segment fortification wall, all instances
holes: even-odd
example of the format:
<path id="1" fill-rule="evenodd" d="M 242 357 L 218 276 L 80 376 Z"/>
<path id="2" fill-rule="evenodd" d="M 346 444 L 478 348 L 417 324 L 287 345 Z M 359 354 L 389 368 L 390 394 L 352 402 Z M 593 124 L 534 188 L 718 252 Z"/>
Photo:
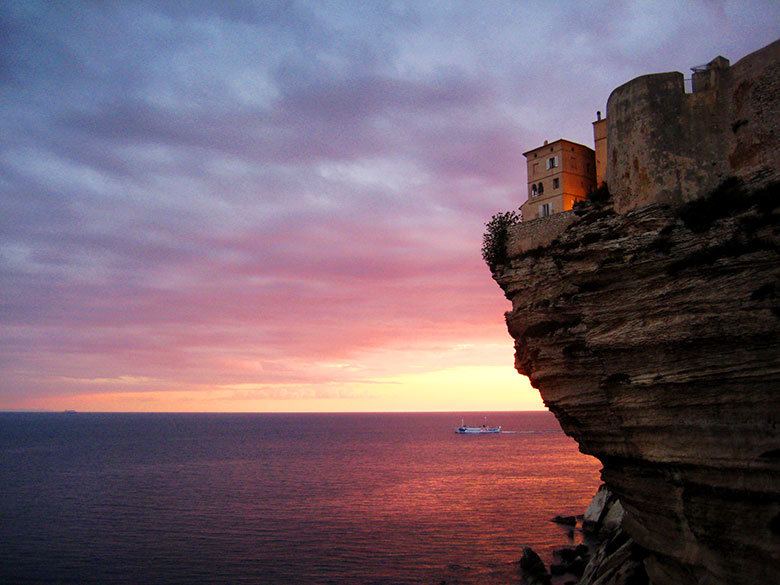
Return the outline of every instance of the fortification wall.
<path id="1" fill-rule="evenodd" d="M 520 254 L 531 249 L 548 245 L 570 225 L 574 222 L 575 218 L 573 210 L 554 214 L 550 216 L 522 222 L 512 227 L 507 245 L 507 251 L 510 256 Z"/>
<path id="2" fill-rule="evenodd" d="M 780 156 L 780 113 L 776 96 L 780 93 L 780 40 L 740 60 L 731 68 L 714 71 L 706 89 L 692 94 L 685 94 L 683 75 L 678 72 L 662 73 L 639 77 L 615 89 L 607 101 L 607 182 L 615 200 L 615 209 L 619 214 L 653 203 L 681 203 L 705 194 L 729 175 L 738 175 L 748 182 L 761 184 L 774 179 Z"/>
<path id="3" fill-rule="evenodd" d="M 725 133 L 728 137 L 727 152 L 728 163 L 733 172 L 747 181 L 759 185 L 774 180 L 780 180 L 780 85 L 780 40 L 738 61 L 727 73 L 729 88 L 728 102 L 729 116 Z"/>
<path id="4" fill-rule="evenodd" d="M 608 150 L 607 181 L 614 198 L 616 211 L 621 213 L 653 203 L 678 203 L 692 198 L 723 181 L 726 169 L 722 135 L 722 108 L 717 89 L 697 94 L 685 94 L 683 75 L 677 71 L 639 77 L 615 89 L 608 99 L 607 136 Z"/>

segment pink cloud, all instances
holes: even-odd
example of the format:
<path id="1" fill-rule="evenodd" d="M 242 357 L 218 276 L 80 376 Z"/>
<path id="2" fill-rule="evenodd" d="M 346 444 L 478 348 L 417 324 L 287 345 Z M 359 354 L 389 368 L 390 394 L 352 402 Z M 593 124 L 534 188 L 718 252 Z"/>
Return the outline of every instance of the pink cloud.
<path id="1" fill-rule="evenodd" d="M 528 8 L 527 19 L 507 19 L 507 6 L 454 7 L 445 18 L 424 2 L 401 9 L 379 3 L 368 10 L 323 14 L 314 3 L 298 2 L 283 9 L 197 1 L 185 11 L 154 1 L 101 8 L 52 6 L 36 11 L 19 2 L 0 6 L 0 82 L 5 96 L 0 109 L 0 324 L 0 382 L 10 406 L 44 397 L 89 391 L 138 393 L 198 391 L 227 384 L 308 385 L 341 392 L 350 383 L 366 383 L 388 374 L 377 355 L 392 354 L 398 370 L 419 372 L 435 366 L 432 354 L 465 344 L 509 344 L 501 318 L 507 305 L 480 258 L 482 226 L 494 212 L 518 207 L 525 197 L 524 150 L 545 138 L 566 137 L 588 143 L 591 120 L 615 85 L 654 69 L 694 65 L 720 53 L 735 59 L 775 38 L 780 18 L 771 4 L 748 3 L 740 10 L 697 2 L 685 8 L 698 19 L 729 30 L 720 38 L 699 36 L 667 6 L 645 15 L 628 9 L 585 11 L 563 2 Z M 320 363 L 369 363 L 341 369 Z"/>

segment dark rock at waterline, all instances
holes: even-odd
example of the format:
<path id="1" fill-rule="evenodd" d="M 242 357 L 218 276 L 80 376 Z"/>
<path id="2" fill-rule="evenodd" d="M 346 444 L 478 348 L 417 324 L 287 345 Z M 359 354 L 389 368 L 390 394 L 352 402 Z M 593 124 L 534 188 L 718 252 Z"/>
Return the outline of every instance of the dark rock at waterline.
<path id="1" fill-rule="evenodd" d="M 520 560 L 520 567 L 524 575 L 525 581 L 528 585 L 550 585 L 551 581 L 551 577 L 539 555 L 529 547 L 523 547 L 523 554 Z"/>
<path id="2" fill-rule="evenodd" d="M 561 561 L 550 566 L 550 571 L 552 575 L 572 574 L 578 577 L 582 576 L 587 563 L 590 557 L 587 546 L 583 545 L 579 545 L 576 547 L 569 547 L 557 549 L 553 552 L 553 557 Z"/>
<path id="3" fill-rule="evenodd" d="M 572 562 L 567 565 L 567 572 L 579 577 L 583 575 L 585 568 L 587 564 L 587 560 L 582 557 L 576 557 Z"/>
<path id="4" fill-rule="evenodd" d="M 583 519 L 582 529 L 585 533 L 593 535 L 598 535 L 603 538 L 608 536 L 618 530 L 622 525 L 624 514 L 624 510 L 620 501 L 605 485 L 602 485 L 594 497 L 587 509 Z"/>
<path id="5" fill-rule="evenodd" d="M 557 515 L 552 519 L 552 523 L 553 522 L 564 525 L 571 526 L 576 526 L 577 521 L 575 516 L 563 516 Z"/>
<path id="6" fill-rule="evenodd" d="M 579 585 L 649 585 L 649 580 L 643 562 L 647 554 L 645 550 L 632 540 L 625 531 L 619 529 L 612 536 L 607 538 L 599 545 L 585 568 L 580 580 Z"/>
<path id="7" fill-rule="evenodd" d="M 568 572 L 566 564 L 562 563 L 555 563 L 550 565 L 550 571 L 551 575 L 562 575 Z"/>
<path id="8" fill-rule="evenodd" d="M 573 547 L 566 547 L 553 550 L 553 556 L 558 559 L 564 564 L 572 562 L 577 555 L 576 549 Z"/>
<path id="9" fill-rule="evenodd" d="M 523 547 L 523 554 L 520 560 L 520 568 L 527 573 L 547 572 L 543 562 L 537 553 L 531 547 Z"/>

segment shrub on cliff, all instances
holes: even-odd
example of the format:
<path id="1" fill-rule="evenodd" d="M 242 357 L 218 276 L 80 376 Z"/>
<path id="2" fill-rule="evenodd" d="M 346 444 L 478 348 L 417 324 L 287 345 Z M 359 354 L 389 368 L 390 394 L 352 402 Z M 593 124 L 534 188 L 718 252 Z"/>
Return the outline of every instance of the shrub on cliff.
<path id="1" fill-rule="evenodd" d="M 482 256 L 493 273 L 497 266 L 506 262 L 506 247 L 508 236 L 509 228 L 519 223 L 521 219 L 520 214 L 516 211 L 495 213 L 486 225 L 486 230 L 483 236 Z"/>

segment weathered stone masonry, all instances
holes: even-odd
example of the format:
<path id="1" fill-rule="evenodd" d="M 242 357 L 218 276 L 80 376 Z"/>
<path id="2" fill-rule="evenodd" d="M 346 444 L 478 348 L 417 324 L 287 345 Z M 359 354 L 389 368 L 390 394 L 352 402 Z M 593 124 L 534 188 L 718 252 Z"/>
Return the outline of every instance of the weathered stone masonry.
<path id="1" fill-rule="evenodd" d="M 570 210 L 546 217 L 520 223 L 512 228 L 507 248 L 513 251 L 524 251 L 549 244 L 575 220 L 574 212 Z"/>
<path id="2" fill-rule="evenodd" d="M 731 68 L 723 57 L 715 58 L 704 70 L 694 72 L 694 93 L 685 94 L 683 75 L 678 72 L 662 73 L 639 77 L 615 89 L 607 101 L 607 182 L 615 200 L 615 212 L 622 213 L 653 203 L 675 204 L 693 199 L 717 186 L 728 176 L 737 176 L 756 187 L 777 179 L 780 166 L 780 119 L 777 115 L 777 97 L 780 93 L 780 40 L 742 59 Z"/>

